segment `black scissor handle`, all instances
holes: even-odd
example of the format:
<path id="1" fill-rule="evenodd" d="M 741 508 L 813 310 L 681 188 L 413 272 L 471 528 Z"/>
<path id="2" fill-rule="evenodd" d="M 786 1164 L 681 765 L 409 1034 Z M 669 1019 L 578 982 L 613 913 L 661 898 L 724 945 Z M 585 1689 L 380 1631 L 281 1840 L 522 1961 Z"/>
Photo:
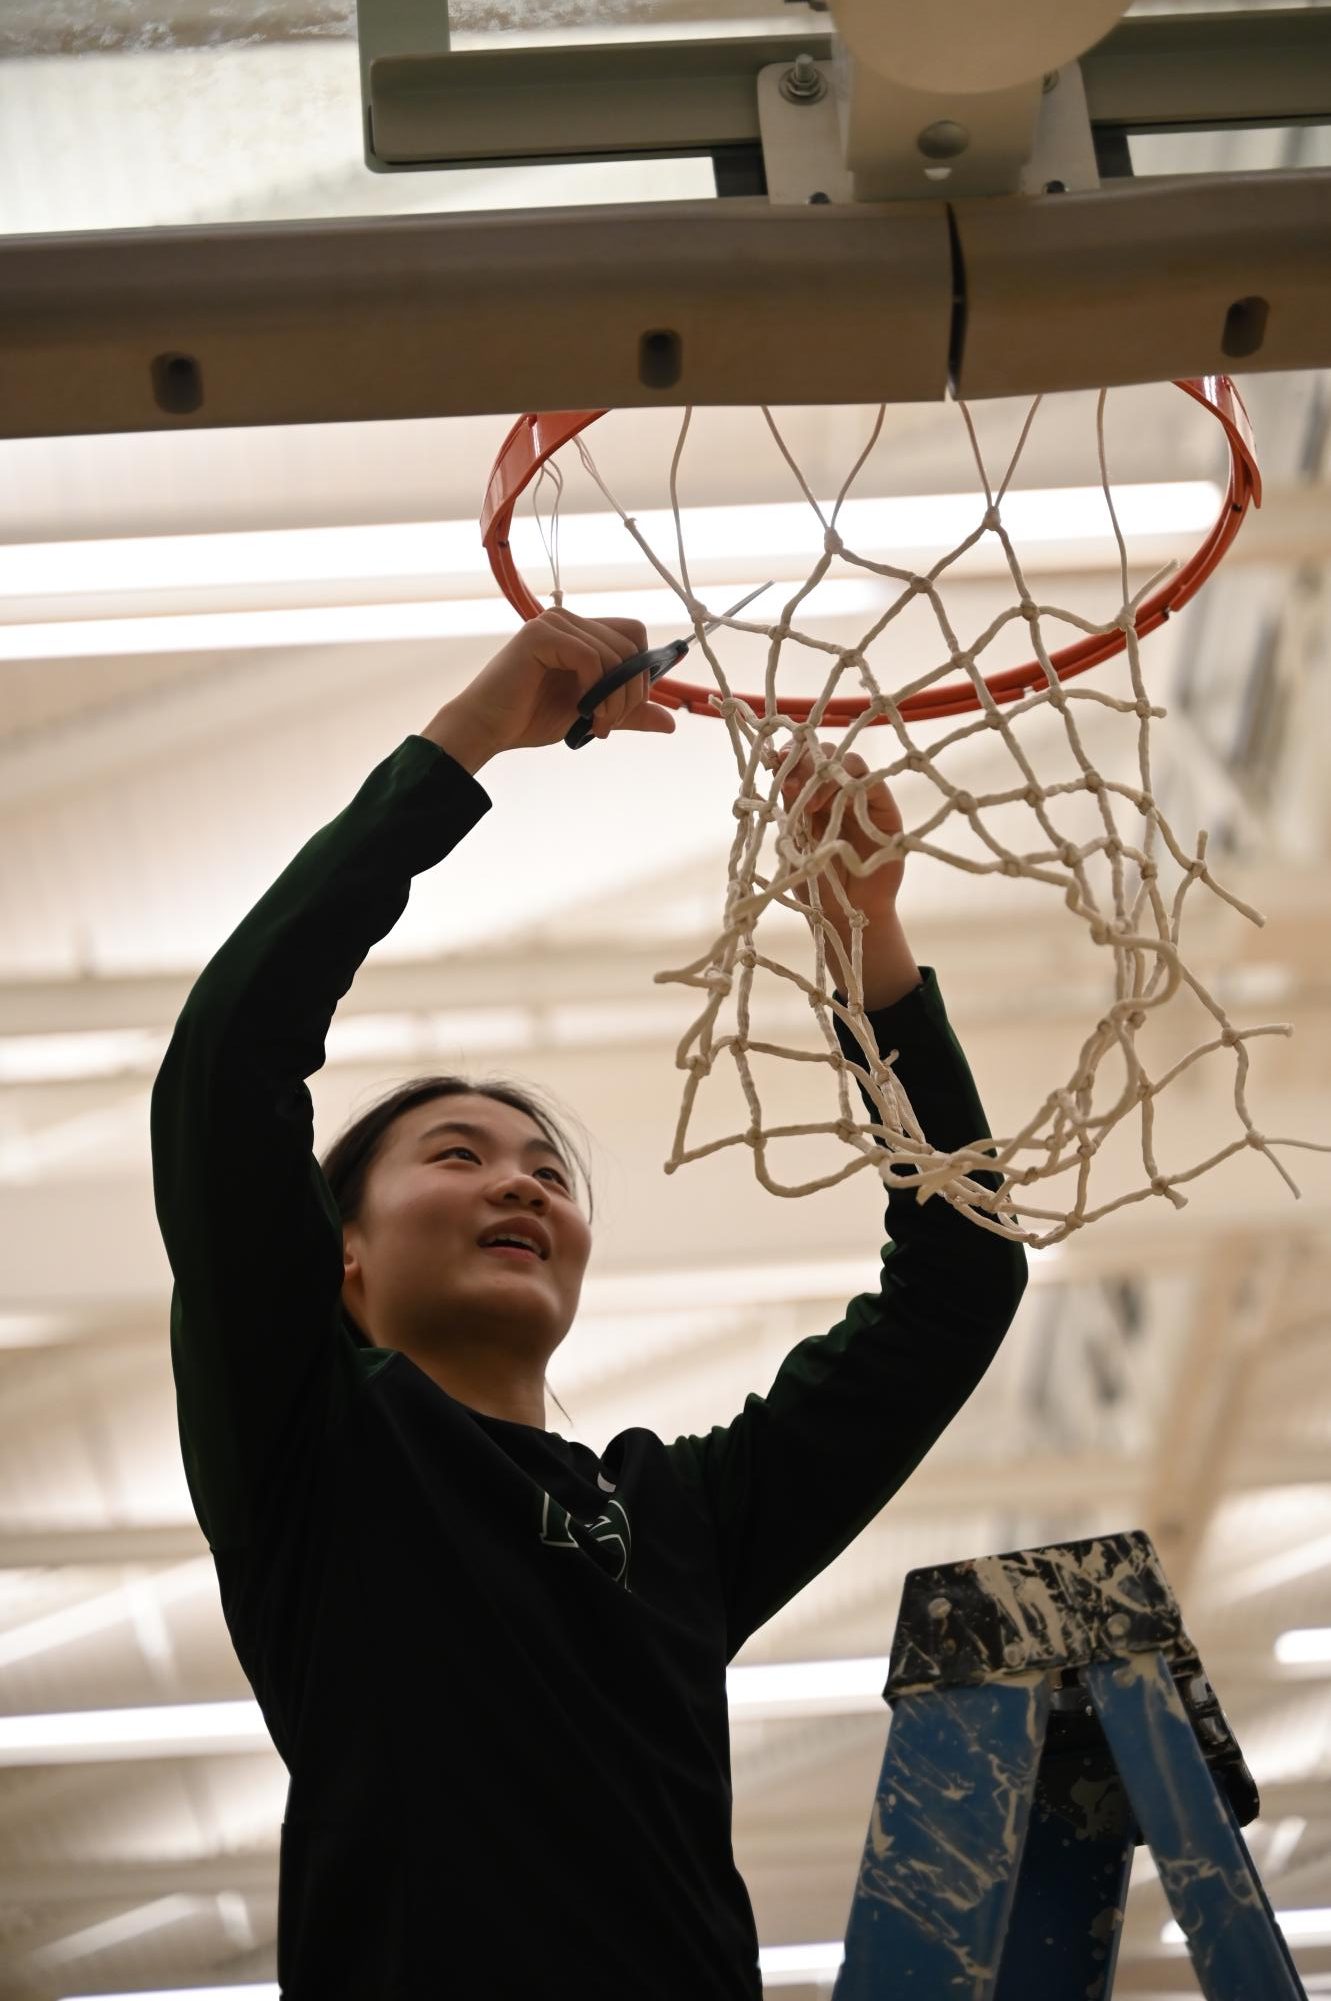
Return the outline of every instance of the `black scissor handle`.
<path id="1" fill-rule="evenodd" d="M 609 671 L 582 696 L 578 704 L 579 718 L 565 735 L 564 744 L 571 749 L 581 748 L 594 737 L 594 713 L 596 708 L 622 687 L 647 672 L 650 682 L 654 682 L 678 662 L 688 651 L 689 641 L 681 639 L 634 655 Z"/>

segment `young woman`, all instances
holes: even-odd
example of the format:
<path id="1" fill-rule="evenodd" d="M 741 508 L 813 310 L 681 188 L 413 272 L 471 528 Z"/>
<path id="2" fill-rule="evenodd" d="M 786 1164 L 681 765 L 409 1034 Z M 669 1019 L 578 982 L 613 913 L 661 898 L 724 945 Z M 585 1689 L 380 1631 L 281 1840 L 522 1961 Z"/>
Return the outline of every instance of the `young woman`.
<path id="1" fill-rule="evenodd" d="M 208 964 L 185 1003 L 152 1095 L 151 1128 L 157 1214 L 174 1274 L 170 1338 L 183 1454 L 194 1507 L 215 1559 L 227 1628 L 290 1778 L 279 1860 L 278 1977 L 289 2001 L 756 2001 L 761 1993 L 755 1920 L 732 1854 L 726 1666 L 747 1639 L 848 1545 L 904 1482 L 986 1371 L 1026 1283 L 1022 1250 L 901 1189 L 889 1194 L 881 1282 L 826 1335 L 801 1342 L 732 1422 L 668 1443 L 642 1427 L 620 1432 L 602 1454 L 545 1429 L 544 1368 L 572 1324 L 591 1241 L 567 1144 L 543 1108 L 523 1092 L 446 1077 L 421 1079 L 367 1114 L 316 1161 L 309 1090 L 337 1002 L 406 906 L 411 878 L 444 859 L 491 804 L 474 774 L 496 754 L 560 740 L 583 690 L 646 644 L 640 624 L 549 611 L 521 628 L 467 689 L 374 769 L 349 806 L 310 840 Z M 935 1145 L 962 1144 L 989 1130 L 931 970 L 916 967 L 896 915 L 897 865 L 850 884 L 865 915 L 865 992 L 873 1027 Z M 596 733 L 675 727 L 640 679 L 603 705 Z M 899 826 L 882 785 L 872 811 Z"/>

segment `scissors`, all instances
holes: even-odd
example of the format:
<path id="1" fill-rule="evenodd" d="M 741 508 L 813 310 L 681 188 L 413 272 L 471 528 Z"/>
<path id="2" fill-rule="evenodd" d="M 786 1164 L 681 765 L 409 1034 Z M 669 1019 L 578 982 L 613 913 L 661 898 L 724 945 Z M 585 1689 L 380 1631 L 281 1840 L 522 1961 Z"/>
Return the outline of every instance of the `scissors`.
<path id="1" fill-rule="evenodd" d="M 579 718 L 565 735 L 564 742 L 571 750 L 583 747 L 594 735 L 593 719 L 595 709 L 617 690 L 646 671 L 652 684 L 686 655 L 695 635 L 691 635 L 634 655 L 609 671 L 584 694 L 578 703 Z M 770 580 L 744 597 L 725 612 L 705 622 L 700 629 L 703 634 L 709 634 L 726 619 L 733 617 L 770 586 L 774 580 Z"/>

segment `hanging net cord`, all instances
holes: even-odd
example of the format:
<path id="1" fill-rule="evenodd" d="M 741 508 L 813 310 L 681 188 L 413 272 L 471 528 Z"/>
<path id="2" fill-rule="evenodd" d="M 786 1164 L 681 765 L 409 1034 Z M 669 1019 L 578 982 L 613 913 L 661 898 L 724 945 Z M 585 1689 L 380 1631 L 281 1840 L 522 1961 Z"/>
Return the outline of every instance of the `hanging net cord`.
<path id="1" fill-rule="evenodd" d="M 959 403 L 987 504 L 973 531 L 924 575 L 854 554 L 837 533 L 837 517 L 880 432 L 884 407 L 827 520 L 766 407 L 761 414 L 822 530 L 823 555 L 772 625 L 727 618 L 722 625 L 767 638 L 763 712 L 734 694 L 703 620 L 714 616 L 691 586 L 679 500 L 679 468 L 693 413 L 685 409 L 669 472 L 679 575 L 662 561 L 605 484 L 581 435 L 574 440 L 584 466 L 649 563 L 681 600 L 718 685 L 713 704 L 728 731 L 740 779 L 723 924 L 708 952 L 656 980 L 700 989 L 708 998 L 676 1050 L 686 1084 L 667 1172 L 730 1145 L 750 1147 L 758 1180 L 773 1195 L 806 1196 L 870 1166 L 892 1187 L 915 1187 L 919 1201 L 941 1196 L 984 1230 L 1045 1247 L 1127 1204 L 1158 1195 L 1182 1209 L 1182 1187 L 1247 1146 L 1262 1152 L 1296 1197 L 1299 1191 L 1272 1148 L 1315 1143 L 1260 1134 L 1246 1107 L 1249 1039 L 1293 1033 L 1288 1023 L 1238 1029 L 1185 963 L 1178 944 L 1185 900 L 1198 882 L 1258 926 L 1262 916 L 1217 882 L 1206 862 L 1207 834 L 1185 853 L 1151 793 L 1150 724 L 1164 715 L 1145 693 L 1136 627 L 1137 608 L 1177 565 L 1168 564 L 1130 596 L 1128 556 L 1108 480 L 1102 392 L 1095 413 L 1100 479 L 1120 557 L 1121 609 L 1106 625 L 1032 599 L 1000 510 L 1041 400 L 1034 399 L 1001 485 L 992 489 L 968 406 Z M 857 877 L 914 852 L 976 875 L 999 874 L 1047 884 L 1113 960 L 1113 997 L 1083 1042 L 1068 1081 L 1049 1092 L 1021 1129 L 943 1152 L 931 1145 L 866 1017 L 861 972 L 863 915 L 853 910 L 832 864 Z M 1198 1165 L 1164 1173 L 1155 1158 L 1154 1123 L 1158 1096 L 1196 1062 L 1225 1048 L 1234 1054 L 1233 1100 L 1242 1132 Z M 837 646 L 793 625 L 800 607 L 837 559 L 903 587 L 854 647 Z M 999 537 L 1018 597 L 966 648 L 950 626 L 937 580 L 988 531 Z M 766 1125 L 751 1056 L 827 1064 L 835 1071 L 837 1116 L 820 1123 Z M 1122 629 L 1133 697 L 1062 684 L 1050 665 L 1043 625 L 1056 619 L 1094 635 Z M 889 693 L 875 677 L 868 650 L 907 606 L 927 596 L 945 645 L 937 665 Z M 1145 1023 L 1186 987 L 1212 1018 L 1216 1032 L 1156 1077 L 1149 1075 L 1136 1045 Z M 754 976 L 760 969 L 800 991 L 817 1021 L 822 1048 L 797 1050 L 754 1038 Z M 1022 618 L 1047 683 L 1002 704 L 990 691 L 976 663 L 999 631 Z M 972 682 L 979 706 L 926 750 L 903 720 L 900 704 L 941 679 L 961 672 Z M 748 1129 L 690 1147 L 688 1133 L 702 1084 L 725 1055 L 733 1061 L 749 1114 Z M 1085 749 L 1077 703 L 1135 720 L 1137 784 L 1101 777 Z M 863 802 L 871 785 L 918 772 L 939 794 L 935 808 L 897 835 L 875 828 Z M 821 1134 L 842 1139 L 852 1157 L 821 1178 L 785 1185 L 771 1171 L 772 1141 Z M 1016 769 L 1011 787 L 976 795 L 946 775 L 960 745 L 990 730 L 999 736 Z M 1138 1119 L 1143 1183 L 1093 1205 L 1092 1169 L 1111 1132 Z M 1015 726 L 1048 710 L 1058 711 L 1077 776 L 1042 785 Z M 828 681 L 802 722 L 782 713 L 778 669 L 790 644 L 829 657 Z M 761 918 L 776 906 L 805 915 L 814 942 L 812 978 L 770 956 L 755 940 Z M 828 752 L 824 713 L 846 676 L 869 704 Z M 1028 808 L 1036 843 L 1025 853 L 1002 843 L 992 825 L 997 809 Z M 838 786 L 824 836 L 815 843 L 803 808 L 831 776 Z M 1075 801 L 1093 800 L 1096 831 L 1076 841 L 1054 821 Z M 1041 1207 L 1034 1191 L 1057 1175 L 1072 1176 L 1067 1207 Z M 977 855 L 943 845 L 947 822 L 960 817 L 976 837 Z M 900 754 L 874 767 L 868 730 L 889 728 Z M 848 960 L 823 908 L 830 893 L 839 904 L 852 947 Z M 807 751 L 813 765 L 787 811 L 781 787 Z M 849 1029 L 859 1060 L 847 1061 L 833 1026 L 834 1016 Z M 842 760 L 854 748 L 873 766 L 862 778 L 846 772 Z M 851 1085 L 859 1086 L 874 1111 L 869 1120 L 852 1112 Z M 865 859 L 848 838 L 848 814 L 873 847 Z M 1160 872 L 1172 863 L 1179 880 L 1168 899 Z M 553 536 L 554 603 L 564 602 Z M 734 1029 L 722 1030 L 721 1009 L 733 999 Z M 1118 1051 L 1123 1082 L 1101 1069 Z"/>

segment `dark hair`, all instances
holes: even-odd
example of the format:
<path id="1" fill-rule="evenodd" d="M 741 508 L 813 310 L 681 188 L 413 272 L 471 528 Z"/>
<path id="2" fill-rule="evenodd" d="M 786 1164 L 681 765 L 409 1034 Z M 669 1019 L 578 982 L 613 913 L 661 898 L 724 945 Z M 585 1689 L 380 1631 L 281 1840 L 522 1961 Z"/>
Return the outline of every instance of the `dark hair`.
<path id="1" fill-rule="evenodd" d="M 504 1080 L 472 1080 L 454 1075 L 419 1077 L 391 1089 L 388 1094 L 353 1121 L 334 1141 L 319 1163 L 344 1225 L 358 1220 L 364 1203 L 369 1174 L 394 1123 L 409 1110 L 438 1098 L 464 1094 L 486 1096 L 529 1117 L 576 1172 L 586 1191 L 588 1219 L 594 1214 L 591 1182 L 584 1149 L 569 1138 L 561 1122 L 533 1089 Z M 349 1324 L 364 1345 L 370 1345 L 362 1329 L 344 1308 Z M 547 1382 L 546 1387 L 566 1421 L 573 1422 Z"/>

